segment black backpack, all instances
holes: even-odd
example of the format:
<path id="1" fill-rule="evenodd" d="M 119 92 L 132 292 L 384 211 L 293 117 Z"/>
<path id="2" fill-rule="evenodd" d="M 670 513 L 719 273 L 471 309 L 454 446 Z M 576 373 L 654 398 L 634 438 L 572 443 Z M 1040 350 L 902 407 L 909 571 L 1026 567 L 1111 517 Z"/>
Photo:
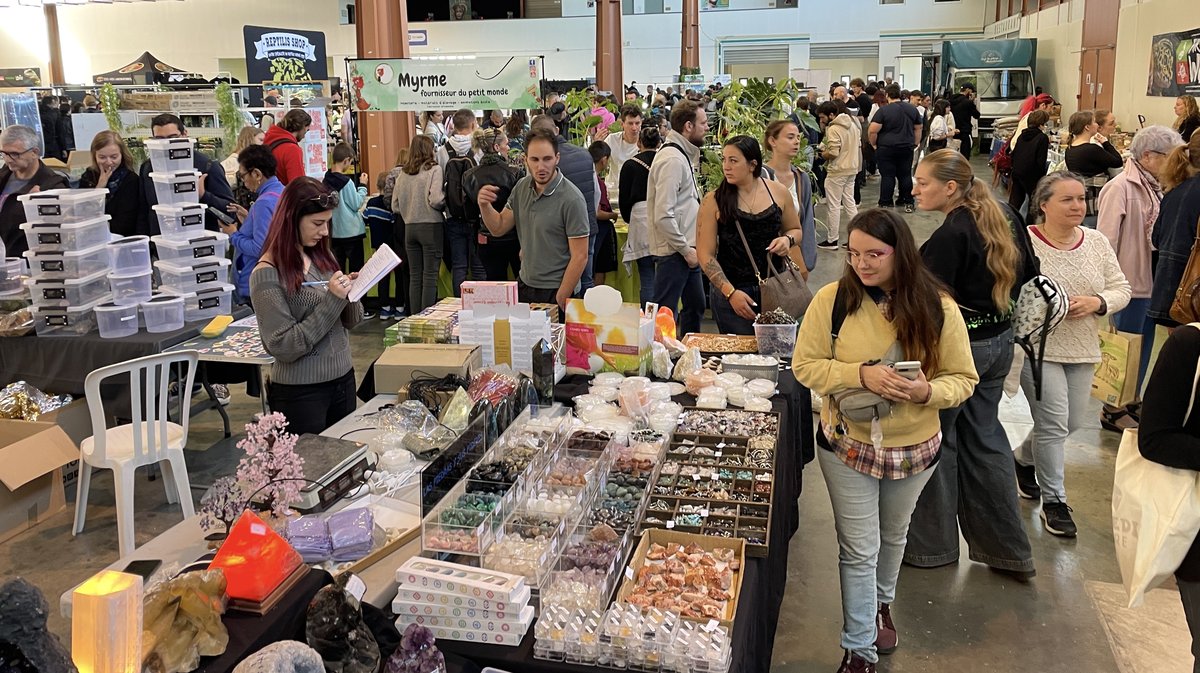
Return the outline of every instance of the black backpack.
<path id="1" fill-rule="evenodd" d="M 450 216 L 465 221 L 470 221 L 478 218 L 478 208 L 471 208 L 463 183 L 463 175 L 477 165 L 474 158 L 469 152 L 462 156 L 458 155 L 448 142 L 445 146 L 448 157 L 444 172 L 444 184 L 447 210 Z"/>

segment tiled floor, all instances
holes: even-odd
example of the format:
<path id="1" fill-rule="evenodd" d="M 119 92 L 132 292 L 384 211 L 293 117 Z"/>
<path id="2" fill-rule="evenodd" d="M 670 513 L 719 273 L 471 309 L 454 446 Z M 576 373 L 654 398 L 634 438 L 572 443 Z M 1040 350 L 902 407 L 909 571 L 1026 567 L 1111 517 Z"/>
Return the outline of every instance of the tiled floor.
<path id="1" fill-rule="evenodd" d="M 894 613 L 902 642 L 896 653 L 883 659 L 880 671 L 931 673 L 969 671 L 1025 672 L 1066 670 L 1093 673 L 1183 673 L 1191 670 L 1190 642 L 1177 594 L 1171 587 L 1153 593 L 1142 608 L 1126 610 L 1113 551 L 1110 517 L 1112 470 L 1119 437 L 1098 427 L 1075 432 L 1067 448 L 1067 483 L 1080 532 L 1076 540 L 1057 539 L 1042 530 L 1036 505 L 1021 501 L 1039 573 L 1030 585 L 1021 585 L 968 561 L 933 570 L 902 569 Z M 836 542 L 829 499 L 816 462 L 805 467 L 800 529 L 791 542 L 788 583 L 777 588 L 785 595 L 771 667 L 782 673 L 833 673 L 841 655 L 838 639 L 841 621 Z M 87 530 L 75 539 L 70 535 L 72 511 L 66 511 L 33 530 L 0 545 L 0 566 L 5 576 L 23 575 L 44 589 L 52 604 L 51 629 L 69 642 L 69 624 L 56 613 L 58 595 L 117 557 L 111 479 L 103 474 L 93 482 Z M 209 483 L 214 476 L 232 472 L 237 459 L 233 441 L 222 441 L 218 416 L 211 413 L 194 419 L 189 440 L 189 462 L 194 484 Z M 141 543 L 179 521 L 178 509 L 166 505 L 160 482 L 137 481 L 137 538 Z M 383 322 L 375 320 L 355 330 L 351 343 L 359 377 L 382 349 Z M 1004 402 L 1000 416 L 1013 441 L 1021 440 L 1029 428 L 1028 408 L 1021 396 Z M 843 268 L 840 253 L 822 251 L 812 281 L 814 288 L 839 276 Z M 236 390 L 230 410 L 237 426 L 258 411 L 258 402 Z M 916 213 L 905 216 L 921 241 L 940 223 L 940 218 Z M 871 204 L 878 190 L 878 181 L 870 182 L 863 201 Z"/>

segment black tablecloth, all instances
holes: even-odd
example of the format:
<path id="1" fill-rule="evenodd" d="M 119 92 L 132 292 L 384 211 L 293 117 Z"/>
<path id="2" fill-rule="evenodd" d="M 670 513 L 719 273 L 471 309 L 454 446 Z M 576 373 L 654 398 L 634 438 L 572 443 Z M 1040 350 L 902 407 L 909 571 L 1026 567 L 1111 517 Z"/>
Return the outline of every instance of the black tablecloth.
<path id="1" fill-rule="evenodd" d="M 770 668 L 776 628 L 787 579 L 789 542 L 799 525 L 798 499 L 802 485 L 801 476 L 802 466 L 814 458 L 813 425 L 810 393 L 794 379 L 790 372 L 781 372 L 778 395 L 773 400 L 773 409 L 780 413 L 781 426 L 776 461 L 776 487 L 772 501 L 772 515 L 768 557 L 747 558 L 732 636 L 732 673 L 767 673 Z M 562 672 L 586 673 L 598 668 L 533 659 L 532 652 L 534 639 L 532 626 L 521 644 L 515 647 L 442 640 L 437 643 L 444 652 L 458 654 L 479 664 L 519 673 Z M 555 386 L 556 401 L 569 403 L 571 398 L 586 391 L 590 377 L 570 376 Z M 674 399 L 686 405 L 692 405 L 694 398 L 683 394 Z"/>

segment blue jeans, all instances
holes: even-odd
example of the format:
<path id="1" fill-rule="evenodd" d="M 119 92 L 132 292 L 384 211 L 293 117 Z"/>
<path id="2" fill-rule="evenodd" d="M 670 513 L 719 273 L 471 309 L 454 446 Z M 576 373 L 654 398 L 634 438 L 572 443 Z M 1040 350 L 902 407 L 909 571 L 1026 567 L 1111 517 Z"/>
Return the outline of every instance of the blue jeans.
<path id="1" fill-rule="evenodd" d="M 841 646 L 873 664 L 879 661 L 874 643 L 877 637 L 876 618 L 878 603 L 893 603 L 910 520 L 919 495 L 938 465 L 905 479 L 877 479 L 848 467 L 832 451 L 817 449 L 816 454 L 830 495 L 839 545 L 839 572 L 842 596 L 843 622 Z"/>
<path id="2" fill-rule="evenodd" d="M 448 218 L 444 225 L 446 252 L 446 257 L 453 279 L 452 289 L 455 297 L 461 296 L 461 285 L 468 277 L 468 271 L 472 279 L 481 281 L 486 279 L 486 272 L 477 254 L 474 228 L 470 223 L 454 218 Z"/>
<path id="3" fill-rule="evenodd" d="M 723 334 L 754 335 L 753 320 L 747 320 L 736 313 L 728 300 L 723 296 L 718 288 L 714 286 L 710 290 L 710 304 L 719 332 Z M 737 287 L 736 289 L 746 293 L 757 304 L 761 304 L 760 287 L 754 284 L 753 286 Z"/>
<path id="4" fill-rule="evenodd" d="M 972 355 L 980 380 L 971 397 L 959 407 L 940 411 L 943 437 L 938 469 L 918 500 L 908 535 L 904 561 L 918 567 L 936 567 L 957 561 L 959 557 L 959 527 L 967 542 L 970 559 L 1000 569 L 1020 571 L 1034 570 L 1032 552 L 1013 485 L 1015 477 L 1011 446 L 997 415 L 1005 379 L 1013 359 L 1012 330 L 994 337 L 971 341 Z"/>
<path id="5" fill-rule="evenodd" d="M 1042 400 L 1036 400 L 1031 366 L 1027 359 L 1022 371 L 1021 380 L 1022 389 L 1029 400 L 1034 428 L 1015 451 L 1015 459 L 1023 466 L 1034 465 L 1043 503 L 1057 502 L 1066 504 L 1064 460 L 1066 439 L 1072 432 L 1094 422 L 1095 417 L 1089 414 L 1091 385 L 1095 366 L 1091 363 L 1061 363 L 1044 361 L 1042 372 Z"/>
<path id="6" fill-rule="evenodd" d="M 590 232 L 588 243 L 588 256 L 586 265 L 580 280 L 580 296 L 589 289 L 594 287 L 594 261 L 596 244 L 598 236 L 598 229 Z"/>
<path id="7" fill-rule="evenodd" d="M 705 308 L 705 299 L 699 266 L 691 269 L 680 253 L 666 256 L 658 256 L 654 257 L 656 266 L 654 301 L 661 307 L 667 307 L 677 314 L 677 334 L 681 336 L 690 333 L 698 333 Z M 678 309 L 682 299 L 682 310 Z"/>
<path id="8" fill-rule="evenodd" d="M 1113 324 L 1119 331 L 1142 335 L 1139 376 L 1137 386 L 1139 401 L 1144 380 L 1147 375 L 1156 334 L 1156 323 L 1147 316 L 1150 305 L 1150 298 L 1133 298 L 1126 307 L 1112 317 Z"/>
<path id="9" fill-rule="evenodd" d="M 639 298 L 640 302 L 643 307 L 648 303 L 654 301 L 655 293 L 655 280 L 656 276 L 655 265 L 655 259 L 652 255 L 636 259 L 636 264 L 639 276 Z"/>

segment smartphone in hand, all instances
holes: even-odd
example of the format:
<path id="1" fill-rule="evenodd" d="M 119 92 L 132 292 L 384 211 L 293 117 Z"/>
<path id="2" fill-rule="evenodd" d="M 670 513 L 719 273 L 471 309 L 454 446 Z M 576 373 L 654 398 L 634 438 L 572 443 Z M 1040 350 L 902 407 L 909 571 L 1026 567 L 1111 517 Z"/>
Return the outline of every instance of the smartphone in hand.
<path id="1" fill-rule="evenodd" d="M 921 367 L 921 361 L 904 361 L 895 363 L 894 368 L 896 373 L 905 378 L 911 380 L 916 380 Z"/>

